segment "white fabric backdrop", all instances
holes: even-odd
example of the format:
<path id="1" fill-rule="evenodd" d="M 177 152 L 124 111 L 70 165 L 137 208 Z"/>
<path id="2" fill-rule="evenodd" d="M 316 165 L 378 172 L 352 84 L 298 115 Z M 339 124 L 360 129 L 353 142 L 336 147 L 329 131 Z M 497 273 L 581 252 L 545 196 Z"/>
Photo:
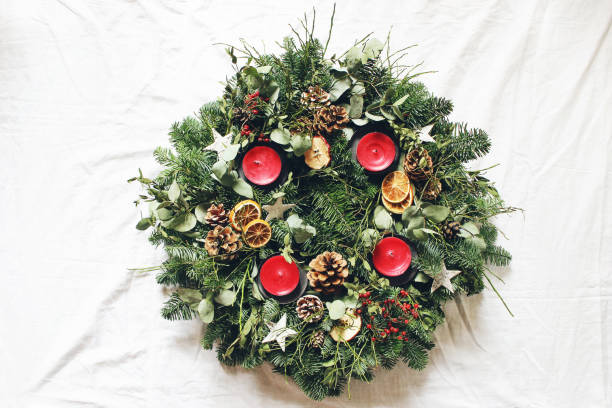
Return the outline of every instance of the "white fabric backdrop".
<path id="1" fill-rule="evenodd" d="M 162 257 L 134 227 L 139 215 L 131 203 L 139 189 L 124 182 L 139 169 L 152 176 L 158 169 L 151 156 L 153 147 L 167 143 L 167 127 L 217 96 L 230 64 L 218 42 L 237 42 L 241 36 L 275 51 L 274 41 L 289 33 L 288 26 L 313 4 L 306 2 L 253 1 L 1 0 L 0 7 L 0 253 L 2 284 L 0 315 L 0 407 L 113 407 L 312 406 L 295 385 L 272 373 L 268 365 L 253 371 L 221 367 L 212 352 L 199 349 L 200 322 L 164 322 L 157 311 L 166 297 L 151 275 L 131 272 L 127 268 L 160 264 Z M 395 47 L 418 42 L 407 60 L 439 72 L 421 77 L 431 90 L 456 102 L 453 118 L 488 130 L 494 142 L 492 154 L 474 167 L 502 164 L 489 172 L 509 204 L 524 208 L 527 212 L 497 220 L 509 239 L 504 244 L 515 255 L 511 269 L 502 273 L 507 284 L 498 286 L 517 317 L 511 318 L 491 291 L 446 306 L 449 321 L 435 332 L 438 345 L 425 372 L 416 373 L 404 366 L 379 374 L 372 385 L 353 382 L 352 398 L 329 399 L 319 406 L 396 407 L 612 407 L 612 306 L 612 144 L 612 4 L 609 0 L 517 1 L 432 1 L 346 1 L 338 6 L 332 49 L 339 52 L 370 30 L 383 39 L 392 24 Z M 319 37 L 325 37 L 332 3 L 317 1 Z"/>

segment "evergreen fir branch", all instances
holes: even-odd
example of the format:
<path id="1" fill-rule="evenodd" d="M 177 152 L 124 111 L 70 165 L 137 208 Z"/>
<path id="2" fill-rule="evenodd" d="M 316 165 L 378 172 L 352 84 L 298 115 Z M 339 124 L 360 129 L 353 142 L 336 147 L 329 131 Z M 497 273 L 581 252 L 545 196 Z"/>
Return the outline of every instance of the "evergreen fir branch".
<path id="1" fill-rule="evenodd" d="M 189 320 L 195 317 L 195 312 L 191 309 L 189 305 L 182 300 L 180 298 L 177 293 L 173 293 L 170 297 L 165 303 L 161 311 L 161 315 L 164 319 L 171 320 Z"/>

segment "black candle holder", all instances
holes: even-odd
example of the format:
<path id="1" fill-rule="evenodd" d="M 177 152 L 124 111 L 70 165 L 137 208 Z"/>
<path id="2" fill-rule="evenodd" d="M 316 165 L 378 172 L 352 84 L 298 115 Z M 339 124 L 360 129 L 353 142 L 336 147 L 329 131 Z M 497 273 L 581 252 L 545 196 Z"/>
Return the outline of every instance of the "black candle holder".
<path id="1" fill-rule="evenodd" d="M 265 290 L 261 282 L 259 271 L 261 270 L 261 266 L 269 259 L 276 256 L 283 256 L 279 252 L 257 262 L 257 274 L 255 280 L 258 290 L 265 299 L 272 298 L 277 300 L 281 304 L 287 304 L 297 300 L 299 298 L 304 294 L 308 286 L 307 272 L 296 263 L 300 274 L 298 285 L 292 292 L 287 295 L 281 296 L 274 295 Z"/>
<path id="2" fill-rule="evenodd" d="M 371 171 L 362 166 L 366 174 L 375 178 L 387 174 L 391 169 L 395 169 L 397 166 L 401 155 L 399 142 L 392 128 L 384 123 L 372 122 L 359 127 L 355 130 L 350 142 L 350 147 L 353 159 L 359 164 L 361 164 L 357 158 L 357 147 L 359 143 L 367 134 L 377 132 L 387 135 L 393 142 L 395 146 L 395 155 L 391 164 L 385 169 L 378 171 Z"/>
<path id="3" fill-rule="evenodd" d="M 236 159 L 237 167 L 237 171 L 240 177 L 252 186 L 265 190 L 270 190 L 282 184 L 287 180 L 289 171 L 288 167 L 289 165 L 286 154 L 281 145 L 273 142 L 253 142 L 240 151 Z M 281 162 L 281 171 L 279 175 L 272 183 L 265 185 L 255 184 L 246 177 L 242 166 L 242 162 L 247 152 L 258 146 L 264 146 L 272 149 L 279 155 Z"/>
<path id="4" fill-rule="evenodd" d="M 413 281 L 416 276 L 418 272 L 416 268 L 413 267 L 413 263 L 411 260 L 411 263 L 405 271 L 400 275 L 394 277 L 390 277 L 381 273 L 375 268 L 373 260 L 373 251 L 369 253 L 369 260 L 377 274 L 382 277 L 388 279 L 390 284 L 393 286 L 402 287 L 406 287 L 409 283 Z M 412 244 L 406 237 L 400 235 L 384 234 L 383 239 L 387 237 L 394 237 L 400 239 L 406 243 L 410 249 L 412 258 L 413 261 L 416 257 L 416 253 Z"/>

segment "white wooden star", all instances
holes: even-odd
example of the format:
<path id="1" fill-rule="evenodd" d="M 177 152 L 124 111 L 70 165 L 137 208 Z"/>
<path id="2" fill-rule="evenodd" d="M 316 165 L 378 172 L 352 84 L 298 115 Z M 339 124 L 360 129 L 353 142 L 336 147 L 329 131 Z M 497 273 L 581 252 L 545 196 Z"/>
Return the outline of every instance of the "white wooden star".
<path id="1" fill-rule="evenodd" d="M 432 129 L 434 125 L 433 124 L 424 127 L 417 132 L 419 139 L 423 142 L 435 142 L 434 138 L 430 135 L 431 129 Z"/>
<path id="2" fill-rule="evenodd" d="M 273 219 L 282 219 L 284 213 L 295 206 L 295 204 L 282 204 L 283 197 L 278 197 L 273 205 L 263 205 L 262 208 L 268 213 L 265 219 L 266 223 Z"/>
<path id="3" fill-rule="evenodd" d="M 435 292 L 439 287 L 443 286 L 448 289 L 452 293 L 454 293 L 454 289 L 452 284 L 451 279 L 462 272 L 459 270 L 447 270 L 443 261 L 441 267 L 441 272 L 434 277 L 432 282 L 431 293 Z"/>
<path id="4" fill-rule="evenodd" d="M 262 342 L 265 343 L 276 341 L 279 345 L 282 351 L 285 351 L 285 343 L 287 337 L 296 335 L 298 333 L 291 329 L 286 327 L 287 314 L 283 314 L 283 315 L 277 323 L 266 322 L 266 324 L 270 330 L 268 334 L 263 340 Z"/>
<path id="5" fill-rule="evenodd" d="M 213 143 L 206 147 L 204 150 L 216 151 L 219 155 L 231 145 L 232 134 L 231 132 L 224 136 L 221 136 L 213 127 L 212 131 L 214 138 Z"/>

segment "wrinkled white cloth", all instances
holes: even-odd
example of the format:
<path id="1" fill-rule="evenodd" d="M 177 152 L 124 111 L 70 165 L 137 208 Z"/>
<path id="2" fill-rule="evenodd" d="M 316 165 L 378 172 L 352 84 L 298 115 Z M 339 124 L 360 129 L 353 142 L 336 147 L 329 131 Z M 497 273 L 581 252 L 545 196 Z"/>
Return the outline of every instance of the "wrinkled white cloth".
<path id="1" fill-rule="evenodd" d="M 160 170 L 152 158 L 153 147 L 166 144 L 169 124 L 195 112 L 201 104 L 218 97 L 232 66 L 220 42 L 239 44 L 239 37 L 271 52 L 304 12 L 317 7 L 317 35 L 326 39 L 332 2 L 256 1 L 2 0 L 0 8 L 0 260 L 3 291 L 0 297 L 0 407 L 146 407 L 297 406 L 414 407 L 612 407 L 612 303 L 612 143 L 612 4 L 609 0 L 505 1 L 350 1 L 338 5 L 330 50 L 341 53 L 370 30 L 383 40 L 392 25 L 392 47 L 419 44 L 407 52 L 406 64 L 425 63 L 417 70 L 438 71 L 420 77 L 434 93 L 454 100 L 453 118 L 487 130 L 494 142 L 491 155 L 471 164 L 478 169 L 501 163 L 488 172 L 509 204 L 526 210 L 497 220 L 508 239 L 501 242 L 515 257 L 510 269 L 498 270 L 505 282 L 496 284 L 515 315 L 512 319 L 492 291 L 446 304 L 447 322 L 435 332 L 437 343 L 428 368 L 419 374 L 401 365 L 390 371 L 380 370 L 372 385 L 354 381 L 348 394 L 314 405 L 293 383 L 273 373 L 268 365 L 251 371 L 220 366 L 213 352 L 200 349 L 201 322 L 165 322 L 157 311 L 167 295 L 155 282 L 153 273 L 134 272 L 127 268 L 159 265 L 164 254 L 147 243 L 146 235 L 133 229 L 140 213 L 131 203 L 139 192 L 138 186 L 125 183 L 140 167 L 147 176 Z"/>

